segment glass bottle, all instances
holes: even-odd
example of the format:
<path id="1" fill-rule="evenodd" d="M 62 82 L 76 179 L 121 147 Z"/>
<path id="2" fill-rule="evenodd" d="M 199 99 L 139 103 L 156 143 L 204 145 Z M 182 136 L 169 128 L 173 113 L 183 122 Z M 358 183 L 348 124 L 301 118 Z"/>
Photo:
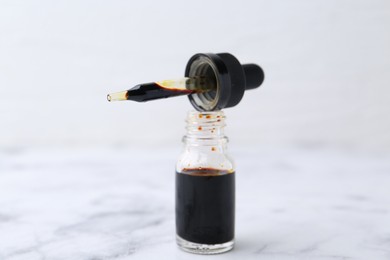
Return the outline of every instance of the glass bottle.
<path id="1" fill-rule="evenodd" d="M 225 252 L 231 250 L 234 244 L 235 193 L 235 173 L 234 163 L 227 153 L 228 138 L 224 135 L 225 117 L 222 111 L 203 112 L 195 111 L 190 111 L 187 116 L 186 134 L 183 138 L 184 148 L 176 166 L 176 223 L 177 243 L 180 248 L 189 252 L 201 254 L 213 254 Z"/>

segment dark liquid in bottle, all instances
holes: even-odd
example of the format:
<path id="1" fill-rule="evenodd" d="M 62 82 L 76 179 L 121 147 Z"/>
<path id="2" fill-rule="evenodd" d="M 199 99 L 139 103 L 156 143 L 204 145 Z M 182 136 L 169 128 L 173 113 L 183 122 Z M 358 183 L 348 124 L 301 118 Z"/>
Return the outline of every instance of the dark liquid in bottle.
<path id="1" fill-rule="evenodd" d="M 200 170 L 194 169 L 186 169 L 179 173 L 176 173 L 176 221 L 177 235 L 186 240 L 191 242 L 203 244 L 219 244 L 231 241 L 234 237 L 235 198 L 235 174 L 213 169 L 204 169 Z"/>

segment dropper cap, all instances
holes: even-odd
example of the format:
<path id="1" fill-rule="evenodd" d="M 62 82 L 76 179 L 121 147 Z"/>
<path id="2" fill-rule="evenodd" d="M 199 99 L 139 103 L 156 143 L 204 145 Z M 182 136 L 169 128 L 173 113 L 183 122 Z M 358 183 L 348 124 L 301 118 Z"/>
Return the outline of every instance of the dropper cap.
<path id="1" fill-rule="evenodd" d="M 198 53 L 191 57 L 187 64 L 185 72 L 185 77 L 192 77 L 199 76 L 211 78 L 215 81 L 217 86 L 215 90 L 202 93 L 196 93 L 189 95 L 189 99 L 194 108 L 200 111 L 208 111 L 219 110 L 237 105 L 241 100 L 244 94 L 245 90 L 253 89 L 259 87 L 264 80 L 264 72 L 257 64 L 246 64 L 242 65 L 234 56 L 228 53 L 220 53 L 216 54 L 208 53 Z"/>

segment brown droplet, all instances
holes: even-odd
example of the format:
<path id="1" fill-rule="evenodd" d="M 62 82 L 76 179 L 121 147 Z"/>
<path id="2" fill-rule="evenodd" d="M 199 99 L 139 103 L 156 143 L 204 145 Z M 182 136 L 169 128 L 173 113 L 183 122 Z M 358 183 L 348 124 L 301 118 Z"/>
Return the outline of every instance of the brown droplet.
<path id="1" fill-rule="evenodd" d="M 218 119 L 217 122 L 220 122 L 222 120 Z"/>
<path id="2" fill-rule="evenodd" d="M 201 131 L 202 129 L 201 125 L 200 127 L 199 125 L 198 130 Z"/>
<path id="3" fill-rule="evenodd" d="M 206 118 L 209 119 L 212 117 L 209 115 L 207 115 Z"/>
<path id="4" fill-rule="evenodd" d="M 214 147 L 211 148 L 212 151 L 216 151 L 216 148 Z"/>
<path id="5" fill-rule="evenodd" d="M 203 114 L 199 114 L 199 118 L 203 118 Z"/>

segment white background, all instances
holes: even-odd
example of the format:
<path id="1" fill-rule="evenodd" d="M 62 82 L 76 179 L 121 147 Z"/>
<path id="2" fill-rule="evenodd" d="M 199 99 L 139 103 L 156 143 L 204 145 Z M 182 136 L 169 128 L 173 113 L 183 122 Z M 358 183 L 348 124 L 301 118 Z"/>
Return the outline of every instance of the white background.
<path id="1" fill-rule="evenodd" d="M 106 96 L 107 92 L 120 91 L 139 83 L 181 77 L 188 59 L 197 52 L 232 52 L 242 63 L 251 62 L 257 63 L 264 68 L 266 78 L 262 88 L 247 93 L 239 107 L 226 110 L 229 136 L 237 145 L 249 143 L 255 145 L 297 145 L 346 147 L 356 149 L 390 149 L 390 1 L 308 1 L 91 1 L 8 1 L 0 0 L 0 148 L 32 146 L 151 145 L 176 145 L 184 132 L 184 117 L 191 107 L 186 97 L 146 103 L 125 102 L 107 103 Z"/>

